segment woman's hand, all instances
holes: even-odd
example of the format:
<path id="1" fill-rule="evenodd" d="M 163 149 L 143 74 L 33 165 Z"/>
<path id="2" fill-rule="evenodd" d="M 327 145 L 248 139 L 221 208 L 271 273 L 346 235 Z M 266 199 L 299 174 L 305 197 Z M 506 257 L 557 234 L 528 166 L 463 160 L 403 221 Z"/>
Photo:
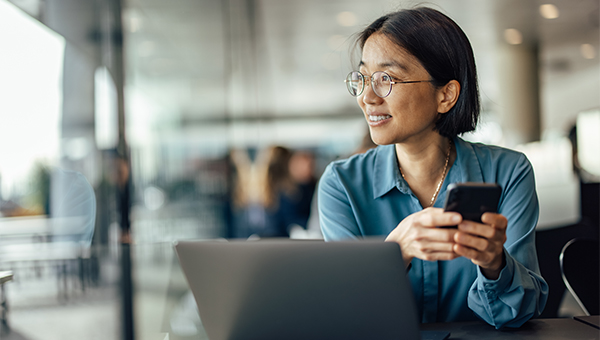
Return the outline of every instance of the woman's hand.
<path id="1" fill-rule="evenodd" d="M 455 243 L 455 235 L 458 232 L 456 228 L 437 228 L 441 226 L 454 226 L 459 224 L 462 220 L 461 214 L 451 212 L 445 212 L 440 208 L 426 208 L 426 209 L 410 215 L 398 224 L 398 226 L 387 236 L 386 241 L 396 242 L 400 244 L 404 261 L 407 267 L 414 257 L 424 260 L 430 261 L 445 260 L 451 260 L 460 256 L 453 250 Z"/>
<path id="2" fill-rule="evenodd" d="M 502 215 L 494 213 L 484 213 L 482 217 L 483 224 L 465 220 L 458 225 L 458 231 L 453 235 L 455 244 L 453 250 L 456 254 L 469 258 L 472 262 L 480 267 L 483 274 L 489 279 L 496 280 L 505 264 L 503 246 L 506 240 L 506 235 L 507 219 Z"/>

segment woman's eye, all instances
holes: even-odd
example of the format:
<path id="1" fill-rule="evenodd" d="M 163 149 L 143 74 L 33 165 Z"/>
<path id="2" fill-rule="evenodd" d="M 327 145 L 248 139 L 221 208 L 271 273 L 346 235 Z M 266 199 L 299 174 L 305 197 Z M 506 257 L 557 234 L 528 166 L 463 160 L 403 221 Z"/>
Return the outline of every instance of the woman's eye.
<path id="1" fill-rule="evenodd" d="M 387 82 L 388 82 L 392 81 L 391 77 L 388 75 L 383 75 L 382 77 L 382 81 Z"/>

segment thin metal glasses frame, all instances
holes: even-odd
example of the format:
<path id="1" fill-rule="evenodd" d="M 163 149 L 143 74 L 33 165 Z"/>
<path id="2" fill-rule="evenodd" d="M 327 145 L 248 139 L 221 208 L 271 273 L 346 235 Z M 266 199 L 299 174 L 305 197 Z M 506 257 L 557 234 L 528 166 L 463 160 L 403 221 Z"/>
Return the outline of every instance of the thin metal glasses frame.
<path id="1" fill-rule="evenodd" d="M 373 73 L 370 77 L 364 75 L 358 71 L 353 71 L 349 73 L 344 81 L 350 94 L 355 97 L 361 96 L 365 88 L 371 83 L 376 74 L 381 74 L 389 79 L 394 79 L 389 74 L 383 71 L 378 71 Z M 424 82 L 432 82 L 432 80 L 403 81 L 393 81 L 389 80 L 389 88 L 386 94 L 379 94 L 376 89 L 378 84 L 373 88 L 374 92 L 378 97 L 383 98 L 388 97 L 392 90 L 392 85 L 399 84 L 421 83 Z M 352 84 L 360 81 L 360 92 L 358 89 L 354 89 Z M 358 79 L 355 79 L 356 74 Z"/>

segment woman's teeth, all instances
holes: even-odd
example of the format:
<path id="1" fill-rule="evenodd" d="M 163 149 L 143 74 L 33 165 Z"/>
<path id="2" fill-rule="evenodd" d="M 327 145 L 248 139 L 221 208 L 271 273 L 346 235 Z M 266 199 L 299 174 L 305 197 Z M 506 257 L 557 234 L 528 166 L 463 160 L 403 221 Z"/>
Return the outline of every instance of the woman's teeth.
<path id="1" fill-rule="evenodd" d="M 384 120 L 392 117 L 389 115 L 369 115 L 369 121 L 375 122 Z"/>

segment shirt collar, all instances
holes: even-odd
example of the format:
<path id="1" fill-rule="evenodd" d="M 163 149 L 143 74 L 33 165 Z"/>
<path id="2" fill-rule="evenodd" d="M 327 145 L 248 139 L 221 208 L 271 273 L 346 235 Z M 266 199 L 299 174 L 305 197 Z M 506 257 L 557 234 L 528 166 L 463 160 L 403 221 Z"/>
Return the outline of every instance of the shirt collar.
<path id="1" fill-rule="evenodd" d="M 373 198 L 377 198 L 382 196 L 397 186 L 400 188 L 405 187 L 408 189 L 408 184 L 403 180 L 399 171 L 395 150 L 395 146 L 393 145 L 385 145 L 377 147 L 375 156 L 372 182 L 373 192 Z M 404 185 L 397 185 L 401 183 Z"/>
<path id="2" fill-rule="evenodd" d="M 385 145 L 377 147 L 375 156 L 372 182 L 373 198 L 377 198 L 382 196 L 390 191 L 396 186 L 401 193 L 408 194 L 411 192 L 408 185 L 401 175 L 399 171 L 394 145 Z M 448 177 L 445 181 L 446 185 L 451 183 L 460 182 L 483 182 L 483 177 L 478 159 L 472 144 L 456 136 L 453 140 L 456 148 L 457 154 L 456 160 L 449 171 Z"/>
<path id="3" fill-rule="evenodd" d="M 456 170 L 455 174 L 456 178 L 450 178 L 453 180 L 447 183 L 464 182 L 483 182 L 483 175 L 479 161 L 472 143 L 466 141 L 456 136 L 453 140 L 457 153 L 457 157 L 453 165 Z"/>

